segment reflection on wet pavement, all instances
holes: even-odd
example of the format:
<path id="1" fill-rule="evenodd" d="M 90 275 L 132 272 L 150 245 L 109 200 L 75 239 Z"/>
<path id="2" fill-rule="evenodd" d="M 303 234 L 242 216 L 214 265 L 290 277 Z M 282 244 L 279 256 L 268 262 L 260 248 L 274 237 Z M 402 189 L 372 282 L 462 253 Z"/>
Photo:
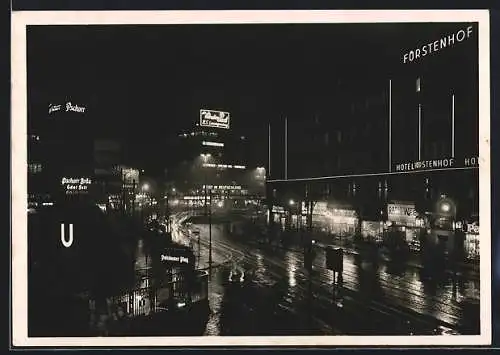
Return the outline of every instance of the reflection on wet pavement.
<path id="1" fill-rule="evenodd" d="M 212 312 L 206 331 L 207 335 L 243 334 L 250 324 L 256 326 L 247 335 L 258 333 L 263 335 L 282 334 L 337 334 L 349 331 L 353 334 L 397 334 L 401 333 L 430 334 L 437 324 L 444 323 L 458 327 L 462 317 L 462 307 L 459 300 L 474 293 L 478 286 L 469 280 L 460 280 L 455 288 L 449 278 L 438 284 L 422 279 L 418 269 L 389 263 L 382 261 L 375 265 L 358 255 L 345 254 L 344 261 L 343 287 L 344 293 L 341 300 L 333 300 L 332 281 L 332 272 L 324 268 L 325 258 L 322 252 L 317 253 L 311 278 L 303 266 L 303 257 L 300 252 L 253 246 L 247 240 L 226 235 L 221 228 L 212 228 L 212 240 L 215 260 L 216 256 L 231 255 L 231 259 L 246 270 L 248 282 L 240 286 L 224 284 L 224 268 L 218 268 L 211 283 L 209 299 Z M 206 241 L 207 226 L 197 225 L 201 232 L 201 238 Z M 380 319 L 367 322 L 368 317 Z M 202 250 L 202 257 L 208 255 Z"/>

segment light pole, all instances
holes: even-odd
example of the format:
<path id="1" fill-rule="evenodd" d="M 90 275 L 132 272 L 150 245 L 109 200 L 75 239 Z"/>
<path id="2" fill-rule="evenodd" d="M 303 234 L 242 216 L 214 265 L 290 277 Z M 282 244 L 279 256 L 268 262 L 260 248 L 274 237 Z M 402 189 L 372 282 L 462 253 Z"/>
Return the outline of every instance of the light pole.
<path id="1" fill-rule="evenodd" d="M 146 199 L 142 205 L 141 211 L 142 217 L 142 223 L 146 223 L 145 222 L 146 215 L 144 211 L 146 204 L 147 199 L 149 196 L 148 192 L 150 188 L 149 184 L 148 183 L 144 183 L 142 186 L 141 190 L 144 192 L 144 197 L 146 197 Z"/>
<path id="2" fill-rule="evenodd" d="M 207 177 L 206 170 L 203 170 L 204 178 L 204 214 L 206 217 L 207 213 Z M 203 160 L 203 164 L 206 164 L 208 160 L 211 156 L 212 155 L 208 153 L 206 154 L 201 154 L 201 156 Z M 202 168 L 206 168 L 207 167 L 203 165 Z"/>
<path id="3" fill-rule="evenodd" d="M 212 269 L 212 241 L 211 220 L 211 191 L 210 194 L 210 205 L 207 212 L 207 174 L 205 169 L 204 172 L 204 204 L 205 214 L 206 216 L 208 211 L 209 236 L 209 272 L 211 275 Z M 203 162 L 206 163 L 207 161 L 211 156 L 208 152 L 207 154 L 201 154 L 202 159 L 203 157 Z M 206 166 L 203 167 L 206 168 Z"/>
<path id="4" fill-rule="evenodd" d="M 290 212 L 290 223 L 289 221 L 290 226 L 290 230 L 294 229 L 293 228 L 293 215 L 295 207 L 295 201 L 292 199 L 289 200 Z"/>
<path id="5" fill-rule="evenodd" d="M 146 280 L 148 287 L 149 285 L 149 278 L 148 259 L 148 255 L 149 251 L 147 246 L 146 249 L 144 253 L 145 255 L 145 260 L 146 276 Z M 146 192 L 149 191 L 149 185 L 148 183 L 144 183 L 142 186 L 142 191 Z M 142 219 L 143 227 L 145 222 L 144 211 L 144 205 L 145 205 L 144 203 L 142 208 L 141 209 Z M 149 240 L 147 243 L 149 244 Z"/>
<path id="6" fill-rule="evenodd" d="M 209 231 L 209 271 L 211 275 L 212 269 L 212 237 L 211 218 L 211 213 L 212 215 L 211 206 L 211 190 L 210 193 L 210 204 L 208 213 Z"/>

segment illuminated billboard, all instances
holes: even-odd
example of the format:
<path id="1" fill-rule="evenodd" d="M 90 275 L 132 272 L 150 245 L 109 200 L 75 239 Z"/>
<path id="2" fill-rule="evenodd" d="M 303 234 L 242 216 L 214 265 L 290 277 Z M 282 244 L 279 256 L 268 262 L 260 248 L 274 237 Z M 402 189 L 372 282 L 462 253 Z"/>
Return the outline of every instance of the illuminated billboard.
<path id="1" fill-rule="evenodd" d="M 230 114 L 227 112 L 218 111 L 201 109 L 200 112 L 200 126 L 218 128 L 229 129 L 230 119 Z"/>

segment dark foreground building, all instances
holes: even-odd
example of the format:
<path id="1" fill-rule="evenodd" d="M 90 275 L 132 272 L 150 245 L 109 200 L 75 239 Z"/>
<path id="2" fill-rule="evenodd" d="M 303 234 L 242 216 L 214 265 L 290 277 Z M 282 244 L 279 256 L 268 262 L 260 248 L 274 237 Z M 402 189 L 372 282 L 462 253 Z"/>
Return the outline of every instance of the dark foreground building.
<path id="1" fill-rule="evenodd" d="M 148 329 L 149 334 L 167 335 L 175 331 L 174 327 L 158 327 L 158 319 L 168 319 L 167 313 L 190 310 L 207 300 L 208 275 L 195 270 L 195 255 L 191 249 L 171 242 L 166 233 L 151 228 L 145 231 L 129 220 L 120 220 L 108 217 L 97 205 L 83 201 L 71 201 L 71 203 L 58 203 L 38 209 L 28 215 L 28 324 L 30 336 L 71 336 L 144 334 L 144 330 Z M 182 312 L 186 315 L 175 315 L 177 320 L 193 315 L 189 312 Z"/>

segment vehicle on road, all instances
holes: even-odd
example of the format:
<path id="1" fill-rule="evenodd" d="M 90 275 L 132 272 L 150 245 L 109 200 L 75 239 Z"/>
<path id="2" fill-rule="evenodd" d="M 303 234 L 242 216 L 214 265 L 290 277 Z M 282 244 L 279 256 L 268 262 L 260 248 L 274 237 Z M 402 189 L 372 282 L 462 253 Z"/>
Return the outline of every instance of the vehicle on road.
<path id="1" fill-rule="evenodd" d="M 237 267 L 233 267 L 230 271 L 229 273 L 228 280 L 229 283 L 235 285 L 241 285 L 244 283 L 245 279 L 245 272 L 243 268 Z"/>

